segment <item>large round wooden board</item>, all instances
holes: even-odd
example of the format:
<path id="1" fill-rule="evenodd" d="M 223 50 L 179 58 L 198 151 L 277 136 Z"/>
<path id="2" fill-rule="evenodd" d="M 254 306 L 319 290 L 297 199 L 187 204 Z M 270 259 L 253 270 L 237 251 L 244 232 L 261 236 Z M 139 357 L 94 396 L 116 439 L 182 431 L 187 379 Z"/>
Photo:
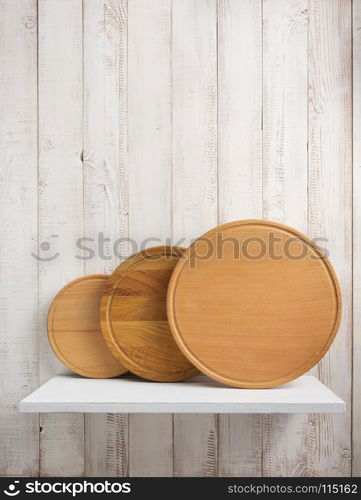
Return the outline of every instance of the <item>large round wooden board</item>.
<path id="1" fill-rule="evenodd" d="M 66 285 L 57 295 L 50 306 L 48 317 L 48 337 L 52 348 L 55 354 L 62 363 L 75 373 L 92 378 L 105 378 L 119 376 L 127 371 L 111 353 L 107 347 L 102 335 L 99 317 L 99 308 L 104 286 L 108 279 L 107 275 L 98 274 L 79 278 Z"/>
<path id="2" fill-rule="evenodd" d="M 153 247 L 138 253 L 121 264 L 113 273 L 104 290 L 104 294 L 101 303 L 101 322 L 103 334 L 110 349 L 115 357 L 132 372 L 144 378 L 155 381 L 178 381 L 186 379 L 194 375 L 198 372 L 182 353 L 177 346 L 171 334 L 167 320 L 166 305 L 167 288 L 171 274 L 182 253 L 182 249 L 175 247 Z"/>
<path id="3" fill-rule="evenodd" d="M 180 348 L 190 361 L 205 374 L 225 384 L 247 388 L 266 388 L 285 383 L 303 374 L 321 359 L 330 346 L 338 329 L 341 315 L 341 297 L 338 282 L 329 260 L 308 238 L 292 228 L 276 223 L 259 220 L 246 220 L 229 223 L 212 230 L 196 241 L 185 253 L 185 258 L 178 263 L 173 273 L 168 290 L 168 317 L 173 335 Z"/>

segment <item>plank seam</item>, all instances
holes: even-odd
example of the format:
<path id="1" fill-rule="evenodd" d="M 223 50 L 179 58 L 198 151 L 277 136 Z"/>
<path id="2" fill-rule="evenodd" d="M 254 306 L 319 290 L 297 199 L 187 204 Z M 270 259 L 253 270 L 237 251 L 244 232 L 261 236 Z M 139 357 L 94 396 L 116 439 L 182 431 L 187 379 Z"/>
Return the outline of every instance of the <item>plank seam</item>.
<path id="1" fill-rule="evenodd" d="M 82 172 L 82 236 L 84 239 L 85 199 L 85 186 L 84 163 L 84 146 L 85 116 L 84 111 L 85 107 L 84 100 L 84 90 L 85 86 L 84 77 L 84 0 L 81 0 L 81 15 L 82 31 L 81 29 L 82 37 L 81 45 L 82 69 L 82 77 L 81 82 L 82 88 L 81 92 L 82 98 L 82 148 L 80 153 L 80 157 Z M 87 424 L 85 414 L 83 414 L 83 475 L 86 476 L 86 430 Z M 84 259 L 82 264 L 83 268 L 82 273 L 84 276 L 86 272 L 85 261 Z"/>
<path id="2" fill-rule="evenodd" d="M 37 153 L 36 151 L 37 159 L 37 185 L 36 189 L 37 201 L 37 249 L 40 249 L 40 206 L 39 185 L 40 177 L 39 154 L 40 149 L 39 140 L 40 140 L 39 133 L 39 115 L 40 117 L 39 108 L 39 0 L 37 0 L 36 3 L 37 32 L 36 51 L 36 80 L 37 78 L 36 87 L 36 97 L 37 101 L 36 105 L 37 135 Z M 38 360 L 38 386 L 40 386 L 40 269 L 39 262 L 37 259 L 37 338 Z M 41 438 L 40 434 L 42 430 L 41 423 L 41 415 L 38 413 L 38 430 L 37 434 L 38 438 L 38 462 L 37 466 L 38 476 L 40 476 L 40 470 L 41 462 L 40 458 L 41 448 Z"/>

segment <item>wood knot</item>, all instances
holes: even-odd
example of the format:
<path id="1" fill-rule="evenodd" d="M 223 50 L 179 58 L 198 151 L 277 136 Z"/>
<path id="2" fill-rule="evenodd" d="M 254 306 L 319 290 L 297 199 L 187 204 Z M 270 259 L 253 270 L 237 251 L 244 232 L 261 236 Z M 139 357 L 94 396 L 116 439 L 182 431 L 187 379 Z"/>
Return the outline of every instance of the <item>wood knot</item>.
<path id="1" fill-rule="evenodd" d="M 33 29 L 35 25 L 35 22 L 33 18 L 31 17 L 29 17 L 25 19 L 25 23 L 24 23 L 26 28 L 29 29 Z"/>

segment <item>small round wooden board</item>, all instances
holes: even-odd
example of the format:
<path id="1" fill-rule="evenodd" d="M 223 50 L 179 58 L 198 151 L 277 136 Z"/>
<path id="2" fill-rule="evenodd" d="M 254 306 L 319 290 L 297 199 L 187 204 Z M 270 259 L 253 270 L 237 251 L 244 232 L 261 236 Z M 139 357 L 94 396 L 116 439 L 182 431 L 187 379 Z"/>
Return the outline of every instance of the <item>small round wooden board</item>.
<path id="1" fill-rule="evenodd" d="M 341 315 L 341 296 L 338 281 L 329 261 L 318 247 L 308 238 L 294 229 L 281 224 L 260 220 L 247 220 L 228 223 L 210 231 L 191 245 L 175 268 L 168 289 L 168 318 L 173 335 L 181 350 L 200 371 L 224 384 L 246 388 L 269 388 L 285 383 L 303 374 L 319 361 L 329 348 L 338 329 Z"/>
<path id="2" fill-rule="evenodd" d="M 171 274 L 181 255 L 183 250 L 177 247 L 155 247 L 141 251 L 122 263 L 112 274 L 105 288 L 101 304 L 101 323 L 103 334 L 108 345 L 114 356 L 118 358 L 121 363 L 138 376 L 155 381 L 170 382 L 184 380 L 194 375 L 198 372 L 177 347 L 169 328 L 166 311 L 166 297 L 168 284 Z"/>
<path id="3" fill-rule="evenodd" d="M 111 353 L 106 344 L 102 335 L 99 316 L 100 302 L 105 284 L 110 276 L 100 274 L 82 277 L 71 282 L 67 285 L 57 294 L 50 307 L 48 315 L 48 338 L 54 353 L 63 364 L 74 372 L 83 376 L 93 378 L 111 378 L 122 374 L 127 371 Z"/>

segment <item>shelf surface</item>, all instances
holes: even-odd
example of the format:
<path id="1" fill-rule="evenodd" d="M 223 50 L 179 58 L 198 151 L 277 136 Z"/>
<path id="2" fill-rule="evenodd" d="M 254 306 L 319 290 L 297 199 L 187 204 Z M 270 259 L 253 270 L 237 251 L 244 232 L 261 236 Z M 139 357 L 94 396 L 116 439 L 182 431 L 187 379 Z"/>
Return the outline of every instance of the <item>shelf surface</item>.
<path id="1" fill-rule="evenodd" d="M 20 402 L 20 412 L 71 412 L 94 413 L 341 413 L 345 411 L 345 403 L 329 389 L 313 376 L 303 376 L 280 387 L 269 389 L 238 389 L 225 386 L 202 375 L 197 376 L 184 382 L 170 383 L 149 382 L 130 375 L 111 379 L 89 379 L 74 375 L 59 375 L 51 379 Z"/>

